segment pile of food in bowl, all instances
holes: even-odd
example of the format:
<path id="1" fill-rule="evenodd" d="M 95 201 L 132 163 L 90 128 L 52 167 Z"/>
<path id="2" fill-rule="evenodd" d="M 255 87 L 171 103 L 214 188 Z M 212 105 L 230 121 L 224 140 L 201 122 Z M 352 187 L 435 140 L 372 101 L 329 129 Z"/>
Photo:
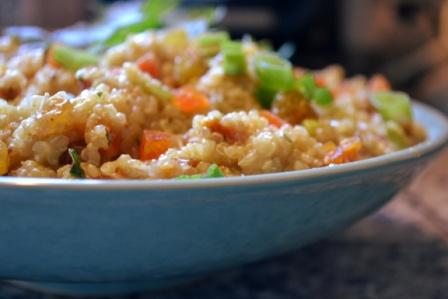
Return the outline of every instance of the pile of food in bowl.
<path id="1" fill-rule="evenodd" d="M 28 49 L 13 37 L 2 37 L 0 43 L 0 175 L 10 176 L 109 179 L 188 179 L 246 175 L 297 170 L 341 164 L 382 155 L 415 145 L 425 139 L 425 130 L 413 120 L 411 102 L 407 94 L 392 91 L 387 80 L 383 76 L 345 78 L 343 69 L 333 66 L 315 72 L 292 66 L 290 62 L 252 39 L 232 40 L 226 32 L 212 31 L 196 36 L 190 36 L 182 29 L 148 31 L 130 37 L 124 42 L 99 55 L 60 44 L 52 44 L 46 49 Z"/>

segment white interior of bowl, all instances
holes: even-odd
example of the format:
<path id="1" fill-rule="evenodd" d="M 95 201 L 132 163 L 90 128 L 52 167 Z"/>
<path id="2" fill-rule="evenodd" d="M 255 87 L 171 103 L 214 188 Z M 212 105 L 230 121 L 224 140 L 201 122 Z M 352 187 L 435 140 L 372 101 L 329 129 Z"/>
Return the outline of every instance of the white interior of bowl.
<path id="1" fill-rule="evenodd" d="M 435 109 L 421 103 L 413 102 L 415 119 L 427 129 L 427 140 L 417 145 L 400 151 L 369 159 L 334 166 L 295 171 L 276 173 L 234 177 L 200 180 L 82 180 L 78 179 L 76 180 L 49 178 L 31 178 L 9 177 L 0 177 L 0 186 L 40 187 L 43 188 L 104 190 L 119 189 L 142 189 L 146 190 L 176 188 L 174 189 L 206 188 L 224 186 L 229 186 L 261 184 L 318 177 L 333 174 L 343 173 L 378 167 L 398 161 L 403 161 L 419 157 L 438 149 L 448 143 L 448 120 L 444 115 Z"/>

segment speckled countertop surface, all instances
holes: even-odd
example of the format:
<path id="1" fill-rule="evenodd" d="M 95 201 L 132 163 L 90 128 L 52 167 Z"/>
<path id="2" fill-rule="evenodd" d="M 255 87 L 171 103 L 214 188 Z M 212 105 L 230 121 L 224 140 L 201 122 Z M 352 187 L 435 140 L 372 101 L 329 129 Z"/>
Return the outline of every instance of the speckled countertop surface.
<path id="1" fill-rule="evenodd" d="M 289 254 L 233 270 L 215 274 L 186 286 L 171 290 L 113 298 L 117 299 L 287 299 L 293 298 L 316 299 L 409 299 L 448 299 L 448 151 L 435 160 L 420 177 L 391 203 L 374 215 L 364 220 L 348 230 L 325 240 Z M 0 284 L 0 299 L 58 299 L 63 297 L 42 294 L 20 289 L 7 284 Z"/>

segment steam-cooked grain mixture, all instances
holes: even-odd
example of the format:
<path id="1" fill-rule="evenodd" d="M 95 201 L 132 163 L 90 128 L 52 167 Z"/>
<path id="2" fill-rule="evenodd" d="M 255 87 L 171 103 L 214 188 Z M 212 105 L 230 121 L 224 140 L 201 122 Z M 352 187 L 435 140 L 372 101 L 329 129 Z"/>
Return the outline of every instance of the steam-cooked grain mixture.
<path id="1" fill-rule="evenodd" d="M 373 104 L 372 97 L 382 92 L 391 98 L 405 95 L 389 92 L 388 82 L 382 76 L 345 78 L 342 68 L 333 66 L 309 75 L 305 69 L 291 68 L 294 81 L 290 87 L 271 83 L 262 76 L 282 76 L 288 68 L 288 62 L 276 57 L 281 62 L 280 71 L 276 68 L 277 61 L 268 66 L 273 55 L 250 40 L 244 40 L 229 52 L 211 37 L 189 37 L 180 29 L 166 31 L 148 32 L 130 37 L 125 43 L 110 49 L 100 56 L 97 63 L 79 68 L 43 49 L 27 50 L 14 38 L 4 36 L 0 41 L 0 175 L 35 177 L 137 179 L 175 178 L 181 176 L 205 174 L 213 165 L 224 176 L 234 176 L 297 170 L 339 164 L 386 154 L 421 142 L 425 137 L 425 131 L 410 118 L 396 117 L 398 108 L 391 112 L 384 111 L 382 106 Z M 266 63 L 267 75 L 262 72 Z"/>

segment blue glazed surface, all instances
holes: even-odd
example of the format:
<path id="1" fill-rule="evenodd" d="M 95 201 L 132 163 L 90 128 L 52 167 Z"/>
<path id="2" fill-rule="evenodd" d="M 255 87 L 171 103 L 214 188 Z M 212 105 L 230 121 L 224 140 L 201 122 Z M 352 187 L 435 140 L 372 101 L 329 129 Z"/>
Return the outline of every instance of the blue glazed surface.
<path id="1" fill-rule="evenodd" d="M 152 288 L 161 287 L 167 282 L 226 268 L 281 254 L 323 237 L 347 226 L 381 206 L 403 187 L 447 142 L 448 130 L 447 122 L 440 114 L 422 105 L 417 105 L 416 117 L 428 130 L 429 136 L 426 142 L 413 148 L 381 157 L 334 167 L 278 174 L 196 181 L 132 182 L 77 181 L 0 178 L 0 277 L 6 279 L 68 283 L 109 283 L 109 288 L 87 286 L 83 293 L 113 292 L 128 291 L 126 283 L 147 281 Z M 67 292 L 83 291 L 83 286 L 78 284 Z M 110 283 L 121 282 L 123 287 L 110 288 Z"/>

